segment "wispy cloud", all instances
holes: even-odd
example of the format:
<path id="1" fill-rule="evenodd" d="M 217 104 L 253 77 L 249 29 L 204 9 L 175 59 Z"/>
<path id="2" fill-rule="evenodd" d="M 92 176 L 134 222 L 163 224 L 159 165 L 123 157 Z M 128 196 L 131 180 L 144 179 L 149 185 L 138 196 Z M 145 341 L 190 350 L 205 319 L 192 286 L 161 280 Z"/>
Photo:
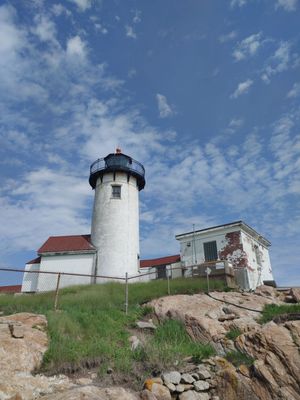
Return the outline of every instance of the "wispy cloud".
<path id="1" fill-rule="evenodd" d="M 160 118 L 165 118 L 173 115 L 174 113 L 173 109 L 172 108 L 168 103 L 166 96 L 158 93 L 156 95 L 157 102 Z"/>
<path id="2" fill-rule="evenodd" d="M 262 44 L 262 34 L 260 31 L 259 33 L 251 35 L 240 42 L 237 45 L 233 52 L 233 56 L 237 62 L 238 61 L 239 61 L 251 56 L 255 55 L 257 51 Z"/>
<path id="3" fill-rule="evenodd" d="M 68 0 L 76 5 L 79 11 L 83 12 L 90 8 L 91 8 L 92 2 L 92 0 Z"/>
<path id="4" fill-rule="evenodd" d="M 67 56 L 72 57 L 76 57 L 80 59 L 85 59 L 87 50 L 85 42 L 77 35 L 68 40 L 67 43 L 66 48 L 66 52 Z"/>
<path id="5" fill-rule="evenodd" d="M 295 98 L 300 96 L 300 82 L 297 82 L 296 84 L 295 82 L 291 90 L 288 92 L 287 97 L 290 98 Z"/>
<path id="6" fill-rule="evenodd" d="M 135 32 L 133 27 L 129 25 L 126 25 L 125 28 L 126 36 L 132 39 L 136 39 L 137 37 L 137 36 L 136 32 Z"/>
<path id="7" fill-rule="evenodd" d="M 247 2 L 250 0 L 231 0 L 230 2 L 230 6 L 233 7 L 242 7 L 247 4 Z"/>
<path id="8" fill-rule="evenodd" d="M 219 41 L 222 43 L 224 43 L 232 40 L 236 38 L 237 34 L 237 32 L 236 31 L 232 31 L 226 34 L 223 34 L 219 36 Z"/>
<path id="9" fill-rule="evenodd" d="M 240 95 L 248 93 L 248 92 L 250 88 L 253 84 L 253 80 L 249 79 L 246 79 L 248 80 L 242 82 L 238 84 L 238 86 L 234 92 L 232 93 L 231 98 L 238 98 Z"/>
<path id="10" fill-rule="evenodd" d="M 275 7 L 276 9 L 278 8 L 282 8 L 287 11 L 292 12 L 290 11 L 294 11 L 297 9 L 298 1 L 299 0 L 277 0 Z"/>
<path id="11" fill-rule="evenodd" d="M 270 83 L 271 78 L 272 76 L 287 70 L 291 65 L 291 45 L 288 41 L 284 41 L 279 44 L 277 49 L 273 55 L 267 60 L 267 64 L 261 76 L 262 80 L 266 83 Z"/>

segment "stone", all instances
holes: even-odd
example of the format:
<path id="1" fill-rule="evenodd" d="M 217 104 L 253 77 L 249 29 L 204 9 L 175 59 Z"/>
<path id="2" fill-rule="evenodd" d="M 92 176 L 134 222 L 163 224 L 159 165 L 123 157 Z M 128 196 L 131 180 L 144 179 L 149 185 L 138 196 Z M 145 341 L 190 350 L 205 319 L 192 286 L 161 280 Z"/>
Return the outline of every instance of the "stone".
<path id="1" fill-rule="evenodd" d="M 181 379 L 181 374 L 177 371 L 173 371 L 165 373 L 162 376 L 162 378 L 164 382 L 168 382 L 172 383 L 176 385 L 180 383 Z"/>
<path id="2" fill-rule="evenodd" d="M 199 380 L 200 379 L 198 374 L 197 373 L 193 373 L 192 376 L 194 379 L 195 380 Z"/>
<path id="3" fill-rule="evenodd" d="M 300 302 L 300 288 L 291 288 L 289 294 L 296 303 Z"/>
<path id="4" fill-rule="evenodd" d="M 140 398 L 137 394 L 127 389 L 122 388 L 118 387 L 105 388 L 101 388 L 94 386 L 82 386 L 84 387 L 75 388 L 71 390 L 66 391 L 45 396 L 42 397 L 43 400 L 121 400 L 139 400 Z M 150 400 L 160 400 L 154 398 Z"/>
<path id="5" fill-rule="evenodd" d="M 146 389 L 144 389 L 140 394 L 140 396 L 141 400 L 157 400 L 156 396 L 150 391 Z"/>
<path id="6" fill-rule="evenodd" d="M 209 398 L 210 398 L 208 393 L 199 393 L 192 390 L 189 390 L 179 395 L 179 400 L 209 400 Z"/>
<path id="7" fill-rule="evenodd" d="M 191 374 L 185 373 L 183 374 L 182 374 L 181 378 L 181 382 L 184 383 L 190 384 L 194 382 L 195 380 Z"/>
<path id="8" fill-rule="evenodd" d="M 151 391 L 153 383 L 157 383 L 162 385 L 163 383 L 162 379 L 159 377 L 151 377 L 153 378 L 146 379 L 143 386 L 146 390 L 147 389 Z"/>
<path id="9" fill-rule="evenodd" d="M 251 377 L 250 374 L 249 368 L 245 365 L 243 364 L 238 367 L 238 372 L 239 372 L 243 375 L 249 378 Z"/>
<path id="10" fill-rule="evenodd" d="M 173 383 L 167 382 L 165 382 L 164 385 L 168 388 L 171 393 L 175 391 L 176 391 L 176 387 Z"/>
<path id="11" fill-rule="evenodd" d="M 185 391 L 185 386 L 183 384 L 180 384 L 176 385 L 176 391 L 177 393 L 181 393 Z"/>
<path id="12" fill-rule="evenodd" d="M 131 350 L 134 351 L 139 347 L 143 346 L 142 345 L 141 341 L 140 340 L 137 336 L 131 336 L 129 337 L 129 341 L 131 344 Z"/>
<path id="13" fill-rule="evenodd" d="M 138 328 L 143 329 L 145 329 L 154 330 L 158 328 L 153 324 L 152 320 L 147 321 L 149 322 L 142 321 L 138 321 L 136 324 Z"/>
<path id="14" fill-rule="evenodd" d="M 84 386 L 85 385 L 91 385 L 93 381 L 91 380 L 93 379 L 87 378 L 80 378 L 76 380 L 76 384 Z"/>
<path id="15" fill-rule="evenodd" d="M 200 381 L 195 381 L 193 384 L 195 389 L 197 392 L 204 391 L 208 390 L 210 386 L 209 383 L 203 380 L 198 380 Z"/>
<path id="16" fill-rule="evenodd" d="M 199 365 L 198 368 L 197 373 L 200 379 L 207 379 L 211 378 L 211 374 L 203 365 Z"/>
<path id="17" fill-rule="evenodd" d="M 227 315 L 220 316 L 218 319 L 218 321 L 222 322 L 227 321 L 229 321 L 239 318 L 236 314 L 225 314 Z"/>
<path id="18" fill-rule="evenodd" d="M 193 384 L 183 384 L 184 388 L 184 391 L 191 390 L 195 389 L 194 388 Z"/>
<path id="19" fill-rule="evenodd" d="M 171 400 L 171 396 L 170 392 L 167 387 L 164 386 L 158 383 L 153 383 L 151 390 L 151 391 L 155 396 L 157 399 L 158 400 Z"/>

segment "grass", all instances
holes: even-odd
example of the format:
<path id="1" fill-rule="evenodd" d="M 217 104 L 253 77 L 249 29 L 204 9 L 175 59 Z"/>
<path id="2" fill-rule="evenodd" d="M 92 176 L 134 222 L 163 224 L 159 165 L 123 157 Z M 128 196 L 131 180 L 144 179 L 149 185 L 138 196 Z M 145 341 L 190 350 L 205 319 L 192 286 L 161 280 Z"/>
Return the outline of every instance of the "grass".
<path id="1" fill-rule="evenodd" d="M 238 328 L 233 328 L 227 332 L 225 336 L 229 339 L 234 341 L 236 338 L 242 334 L 241 330 Z"/>
<path id="2" fill-rule="evenodd" d="M 105 372 L 108 367 L 121 373 L 130 375 L 135 368 L 143 362 L 151 368 L 158 366 L 170 365 L 176 361 L 180 362 L 184 356 L 192 356 L 199 359 L 208 356 L 212 350 L 209 346 L 204 346 L 192 342 L 185 332 L 184 327 L 175 321 L 168 321 L 160 326 L 149 340 L 144 351 L 132 352 L 128 343 L 129 328 L 146 313 L 152 311 L 148 307 L 144 308 L 140 305 L 155 298 L 166 295 L 167 289 L 167 282 L 161 280 L 144 283 L 134 283 L 129 285 L 129 311 L 127 317 L 124 312 L 125 288 L 123 284 L 113 282 L 97 285 L 72 287 L 60 290 L 58 306 L 60 311 L 53 312 L 54 292 L 40 294 L 19 296 L 7 295 L 0 296 L 0 308 L 6 315 L 19 312 L 29 312 L 45 314 L 48 321 L 49 347 L 44 357 L 42 371 L 50 373 L 65 372 L 74 372 L 82 368 L 98 366 L 101 372 Z M 206 291 L 206 282 L 198 278 L 182 278 L 170 281 L 172 294 L 192 294 Z M 221 290 L 225 289 L 222 282 L 215 281 L 211 283 L 212 288 Z"/>
<path id="3" fill-rule="evenodd" d="M 241 365 L 245 365 L 248 367 L 252 366 L 255 360 L 247 355 L 239 351 L 231 351 L 226 354 L 225 358 L 230 362 L 236 367 L 238 367 Z"/>
<path id="4" fill-rule="evenodd" d="M 260 321 L 261 323 L 265 323 L 271 321 L 275 317 L 285 314 L 298 313 L 300 313 L 300 304 L 288 304 L 282 305 L 268 304 L 264 307 Z"/>

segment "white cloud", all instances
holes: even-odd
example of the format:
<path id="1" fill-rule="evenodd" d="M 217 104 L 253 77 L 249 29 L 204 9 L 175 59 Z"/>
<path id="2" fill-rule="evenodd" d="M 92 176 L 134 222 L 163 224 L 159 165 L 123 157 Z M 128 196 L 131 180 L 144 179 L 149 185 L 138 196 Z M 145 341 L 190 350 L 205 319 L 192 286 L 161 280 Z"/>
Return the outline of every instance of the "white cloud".
<path id="1" fill-rule="evenodd" d="M 68 0 L 73 3 L 78 7 L 79 11 L 83 12 L 90 8 L 91 8 L 92 2 L 92 0 Z"/>
<path id="2" fill-rule="evenodd" d="M 299 96 L 300 96 L 300 82 L 296 83 L 295 82 L 291 90 L 288 92 L 287 97 L 290 98 L 295 98 Z"/>
<path id="3" fill-rule="evenodd" d="M 174 114 L 174 112 L 171 106 L 168 104 L 166 96 L 165 96 L 161 94 L 157 93 L 156 96 L 158 107 L 160 118 L 165 118 L 170 116 Z"/>
<path id="4" fill-rule="evenodd" d="M 77 35 L 74 37 L 70 38 L 67 42 L 66 52 L 68 56 L 73 57 L 78 57 L 82 59 L 84 59 L 86 56 L 86 45 L 84 41 Z"/>
<path id="5" fill-rule="evenodd" d="M 132 26 L 126 25 L 125 28 L 126 36 L 130 38 L 135 39 L 137 38 L 137 36 Z"/>
<path id="6" fill-rule="evenodd" d="M 233 52 L 233 56 L 237 62 L 238 61 L 245 59 L 247 57 L 255 55 L 255 54 L 259 48 L 262 44 L 261 40 L 262 34 L 259 33 L 251 35 L 240 42 L 237 45 L 234 51 Z"/>
<path id="7" fill-rule="evenodd" d="M 299 0 L 277 0 L 277 2 L 275 6 L 276 9 L 281 7 L 282 8 L 287 11 L 295 11 L 297 7 L 298 1 Z"/>
<path id="8" fill-rule="evenodd" d="M 244 7 L 242 6 L 246 5 L 248 0 L 231 0 L 230 5 L 232 7 Z"/>
<path id="9" fill-rule="evenodd" d="M 59 3 L 57 3 L 52 6 L 51 10 L 54 15 L 58 17 L 59 16 L 64 14 L 68 16 L 72 15 L 71 11 L 69 10 L 61 4 Z"/>
<path id="10" fill-rule="evenodd" d="M 253 83 L 254 82 L 250 79 L 247 79 L 246 81 L 239 83 L 237 88 L 233 93 L 231 96 L 231 98 L 236 98 L 243 94 L 249 93 L 248 92 L 249 90 Z"/>
<path id="11" fill-rule="evenodd" d="M 219 40 L 222 44 L 223 43 L 233 40 L 237 35 L 237 32 L 235 31 L 231 31 L 231 32 L 219 36 Z"/>
<path id="12" fill-rule="evenodd" d="M 267 65 L 264 70 L 261 77 L 265 83 L 269 83 L 272 76 L 287 70 L 290 66 L 291 60 L 291 44 L 288 42 L 281 42 L 278 47 L 273 56 L 271 56 L 267 62 Z"/>
<path id="13" fill-rule="evenodd" d="M 132 22 L 136 24 L 141 22 L 141 14 L 142 14 L 140 10 L 134 10 L 133 12 L 134 16 L 133 17 Z"/>
<path id="14" fill-rule="evenodd" d="M 50 20 L 47 16 L 43 15 L 36 15 L 33 21 L 37 24 L 31 29 L 31 32 L 37 36 L 41 41 L 45 42 L 49 41 L 55 43 L 57 43 L 56 36 L 56 27 L 53 21 Z"/>

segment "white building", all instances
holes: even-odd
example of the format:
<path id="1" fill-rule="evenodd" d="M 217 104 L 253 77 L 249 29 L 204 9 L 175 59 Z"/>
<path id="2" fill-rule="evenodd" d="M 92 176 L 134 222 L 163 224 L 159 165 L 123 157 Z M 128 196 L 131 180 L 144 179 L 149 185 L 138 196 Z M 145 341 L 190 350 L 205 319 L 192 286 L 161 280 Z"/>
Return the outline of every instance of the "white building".
<path id="1" fill-rule="evenodd" d="M 258 286 L 264 283 L 274 284 L 274 279 L 270 262 L 269 251 L 270 242 L 259 234 L 252 228 L 242 221 L 238 221 L 230 223 L 199 230 L 189 232 L 177 235 L 176 238 L 180 243 L 180 250 L 181 260 L 183 267 L 188 267 L 218 260 L 227 260 L 234 268 L 236 278 L 239 286 L 245 289 L 254 289 Z"/>

